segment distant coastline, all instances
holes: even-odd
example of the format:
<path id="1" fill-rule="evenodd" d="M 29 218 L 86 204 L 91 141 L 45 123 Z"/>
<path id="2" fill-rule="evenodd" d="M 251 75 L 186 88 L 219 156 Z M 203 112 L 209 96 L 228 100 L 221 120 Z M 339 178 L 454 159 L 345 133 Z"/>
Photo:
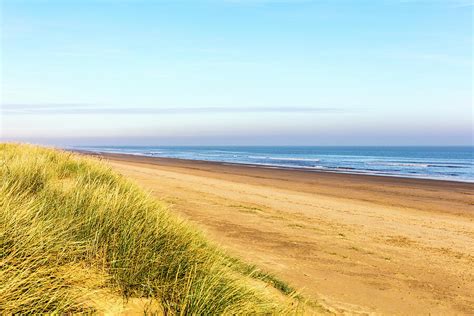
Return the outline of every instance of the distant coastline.
<path id="1" fill-rule="evenodd" d="M 290 153 L 293 148 L 297 151 L 317 149 L 343 151 L 353 151 L 355 147 L 235 147 L 193 147 L 189 146 L 175 147 L 152 147 L 105 146 L 101 147 L 78 147 L 66 148 L 71 151 L 101 154 L 120 154 L 156 158 L 184 160 L 236 165 L 269 169 L 297 170 L 301 171 L 385 177 L 458 182 L 465 183 L 474 183 L 474 163 L 472 159 L 473 147 L 464 146 L 454 147 L 422 147 L 423 152 L 417 156 L 424 155 L 428 157 L 413 157 L 416 154 L 403 152 L 403 151 L 412 147 L 391 147 L 391 151 L 398 148 L 404 149 L 398 157 L 385 153 L 385 156 L 362 155 L 314 153 Z M 359 147 L 363 150 L 381 150 L 388 147 Z M 277 149 L 276 153 L 262 151 L 266 150 L 270 151 Z M 434 154 L 426 149 L 437 150 Z M 429 157 L 430 156 L 438 155 L 438 157 Z"/>

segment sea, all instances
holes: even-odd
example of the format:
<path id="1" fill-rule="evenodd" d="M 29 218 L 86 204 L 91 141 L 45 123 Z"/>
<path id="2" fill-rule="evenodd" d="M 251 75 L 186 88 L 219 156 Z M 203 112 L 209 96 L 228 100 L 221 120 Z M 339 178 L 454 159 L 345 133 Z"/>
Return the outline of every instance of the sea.
<path id="1" fill-rule="evenodd" d="M 71 149 L 85 150 L 101 153 L 118 153 L 154 157 L 174 158 L 242 164 L 263 166 L 267 168 L 283 168 L 302 169 L 310 171 L 319 171 L 401 177 L 474 182 L 474 165 L 473 158 L 474 146 L 444 147 L 405 147 L 319 146 L 78 146 Z"/>

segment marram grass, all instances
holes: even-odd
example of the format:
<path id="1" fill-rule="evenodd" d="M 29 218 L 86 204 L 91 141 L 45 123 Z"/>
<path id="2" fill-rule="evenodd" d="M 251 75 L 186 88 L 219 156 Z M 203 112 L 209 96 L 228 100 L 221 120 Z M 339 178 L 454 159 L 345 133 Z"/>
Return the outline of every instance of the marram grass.
<path id="1" fill-rule="evenodd" d="M 150 196 L 136 185 L 114 172 L 105 164 L 97 160 L 65 152 L 28 145 L 0 144 L 0 310 L 4 313 L 116 313 L 136 311 L 169 315 L 186 314 L 281 314 L 300 313 L 298 301 L 287 285 L 227 255 L 211 244 L 196 230 L 166 210 L 165 206 Z"/>

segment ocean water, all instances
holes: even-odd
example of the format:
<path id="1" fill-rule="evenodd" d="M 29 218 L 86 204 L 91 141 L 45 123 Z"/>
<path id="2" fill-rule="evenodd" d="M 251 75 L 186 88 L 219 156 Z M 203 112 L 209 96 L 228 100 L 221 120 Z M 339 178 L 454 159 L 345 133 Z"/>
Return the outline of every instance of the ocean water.
<path id="1" fill-rule="evenodd" d="M 309 170 L 393 176 L 474 182 L 474 164 L 473 159 L 474 147 L 334 147 L 312 146 L 190 146 L 102 146 L 80 147 L 73 148 L 98 152 L 121 153 L 154 157 L 161 157 L 260 165 L 270 168 L 301 168 Z"/>

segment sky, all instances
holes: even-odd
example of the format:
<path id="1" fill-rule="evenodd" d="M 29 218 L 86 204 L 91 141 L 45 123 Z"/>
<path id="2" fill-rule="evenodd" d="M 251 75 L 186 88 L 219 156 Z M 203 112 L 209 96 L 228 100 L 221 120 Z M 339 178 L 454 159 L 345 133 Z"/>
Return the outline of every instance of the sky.
<path id="1" fill-rule="evenodd" d="M 39 0 L 1 0 L 0 140 L 33 142 L 60 145 L 413 145 L 473 145 L 472 15 L 474 2 L 459 0 L 313 0 L 196 0 L 192 1 L 98 0 L 45 1 Z"/>

